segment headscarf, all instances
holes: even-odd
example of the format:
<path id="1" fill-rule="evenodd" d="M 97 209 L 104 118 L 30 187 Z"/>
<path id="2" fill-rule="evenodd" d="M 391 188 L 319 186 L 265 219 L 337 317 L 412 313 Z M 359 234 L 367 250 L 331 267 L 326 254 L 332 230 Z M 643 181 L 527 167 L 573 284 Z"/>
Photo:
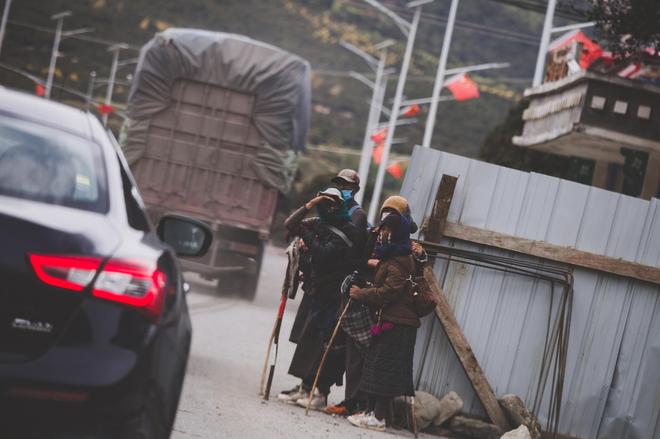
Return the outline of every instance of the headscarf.
<path id="1" fill-rule="evenodd" d="M 377 259 L 386 260 L 392 257 L 406 255 L 411 253 L 412 247 L 410 237 L 412 220 L 407 216 L 395 211 L 384 211 L 381 220 L 378 238 L 374 251 Z"/>

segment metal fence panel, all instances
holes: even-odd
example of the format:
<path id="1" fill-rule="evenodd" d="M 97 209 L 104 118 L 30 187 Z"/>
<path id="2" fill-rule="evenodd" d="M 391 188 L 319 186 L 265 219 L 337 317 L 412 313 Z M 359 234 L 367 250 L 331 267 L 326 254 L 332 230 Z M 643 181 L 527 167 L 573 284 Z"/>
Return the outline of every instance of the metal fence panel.
<path id="1" fill-rule="evenodd" d="M 660 210 L 657 199 L 650 202 L 539 174 L 522 172 L 420 147 L 416 148 L 401 191 L 409 199 L 415 220 L 420 224 L 430 214 L 442 173 L 459 177 L 448 217 L 449 221 L 660 267 Z M 660 438 L 660 341 L 651 335 L 660 331 L 660 290 L 658 286 L 592 270 L 574 269 L 575 289 L 560 432 L 586 438 Z M 458 320 L 497 396 L 515 392 L 531 407 L 535 394 L 549 315 L 555 316 L 558 294 L 546 282 L 453 262 L 437 261 L 435 271 Z M 457 391 L 465 401 L 465 410 L 482 415 L 483 410 L 443 331 L 434 318 L 427 318 L 420 329 L 415 356 L 416 379 L 419 387 L 441 396 L 451 390 Z M 451 245 L 496 254 L 513 255 L 508 252 L 453 240 L 443 240 Z M 546 422 L 550 382 L 546 386 L 546 398 L 538 414 L 541 421 Z"/>

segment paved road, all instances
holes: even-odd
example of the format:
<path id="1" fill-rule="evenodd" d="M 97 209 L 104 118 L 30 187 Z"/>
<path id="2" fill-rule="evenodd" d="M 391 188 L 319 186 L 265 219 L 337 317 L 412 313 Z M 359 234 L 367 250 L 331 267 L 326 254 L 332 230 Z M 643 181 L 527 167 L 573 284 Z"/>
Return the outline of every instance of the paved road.
<path id="1" fill-rule="evenodd" d="M 287 262 L 282 249 L 268 247 L 266 252 L 256 299 L 251 303 L 232 297 L 218 297 L 211 283 L 204 282 L 192 275 L 186 276 L 192 287 L 188 297 L 194 328 L 192 349 L 186 380 L 173 435 L 173 439 L 194 438 L 260 438 L 384 438 L 396 435 L 412 437 L 407 431 L 396 431 L 386 434 L 359 429 L 350 425 L 345 419 L 332 417 L 318 412 L 311 412 L 309 417 L 304 416 L 304 409 L 278 402 L 274 397 L 279 390 L 292 387 L 298 381 L 285 373 L 295 346 L 287 341 L 299 299 L 288 303 L 282 330 L 283 338 L 275 375 L 271 400 L 265 404 L 257 395 L 266 346 L 272 327 L 279 299 L 279 290 Z M 329 402 L 335 403 L 343 399 L 343 387 L 332 391 Z"/>

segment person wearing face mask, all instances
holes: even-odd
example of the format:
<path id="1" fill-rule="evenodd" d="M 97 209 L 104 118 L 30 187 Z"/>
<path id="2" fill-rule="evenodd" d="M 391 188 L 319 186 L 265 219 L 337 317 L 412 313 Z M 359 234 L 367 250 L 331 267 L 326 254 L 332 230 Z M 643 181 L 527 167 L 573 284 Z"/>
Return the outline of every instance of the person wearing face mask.
<path id="1" fill-rule="evenodd" d="M 359 386 L 364 354 L 357 344 L 347 334 L 342 334 L 346 349 L 345 357 L 346 361 L 345 367 L 346 371 L 345 396 L 344 400 L 338 404 L 326 408 L 325 412 L 329 414 L 344 416 L 352 414 L 365 408 L 366 403 L 359 393 Z M 353 197 L 360 189 L 360 181 L 358 173 L 351 169 L 343 169 L 330 181 L 341 191 L 342 197 L 346 202 L 351 221 L 362 235 L 362 242 L 366 241 L 368 224 L 366 213 Z"/>
<path id="2" fill-rule="evenodd" d="M 367 216 L 366 214 L 360 205 L 354 198 L 360 189 L 360 179 L 358 173 L 351 169 L 343 169 L 330 181 L 341 191 L 342 197 L 346 202 L 349 214 L 351 218 L 351 222 L 356 226 L 359 231 L 363 231 L 366 233 L 368 226 Z"/>
<path id="3" fill-rule="evenodd" d="M 277 398 L 285 402 L 306 406 L 311 388 L 327 342 L 337 321 L 340 310 L 341 298 L 340 287 L 345 276 L 356 268 L 362 253 L 363 239 L 356 227 L 351 223 L 346 204 L 338 188 L 328 188 L 306 203 L 286 219 L 285 226 L 291 236 L 298 236 L 302 238 L 300 266 L 303 273 L 303 297 L 292 330 L 290 341 L 298 343 L 288 373 L 301 379 L 302 383 L 294 389 L 280 393 Z M 331 385 L 341 384 L 344 371 L 344 349 L 333 348 L 324 365 L 315 394 L 312 398 L 311 409 L 321 410 L 325 408 Z M 317 216 L 305 219 L 311 210 L 316 210 Z"/>
<path id="4" fill-rule="evenodd" d="M 372 339 L 365 356 L 360 391 L 367 397 L 368 405 L 366 412 L 348 417 L 349 422 L 358 427 L 381 431 L 385 431 L 385 419 L 392 400 L 395 396 L 414 396 L 412 369 L 413 356 L 417 329 L 421 324 L 414 306 L 413 297 L 410 291 L 409 281 L 417 269 L 410 234 L 414 227 L 406 198 L 394 196 L 385 200 L 381 209 L 380 223 L 374 233 L 376 240 L 370 265 L 375 265 L 374 285 L 361 288 L 352 285 L 349 297 L 362 303 L 368 304 L 372 312 Z"/>

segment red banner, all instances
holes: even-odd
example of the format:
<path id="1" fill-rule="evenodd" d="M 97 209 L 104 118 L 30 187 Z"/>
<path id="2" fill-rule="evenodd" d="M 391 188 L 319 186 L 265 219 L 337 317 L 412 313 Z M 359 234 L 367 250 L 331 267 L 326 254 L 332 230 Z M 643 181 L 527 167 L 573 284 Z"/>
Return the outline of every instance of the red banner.
<path id="1" fill-rule="evenodd" d="M 454 76 L 446 81 L 445 85 L 450 91 L 456 100 L 457 101 L 463 101 L 480 97 L 477 85 L 473 80 L 471 80 L 467 74 L 463 73 Z"/>

